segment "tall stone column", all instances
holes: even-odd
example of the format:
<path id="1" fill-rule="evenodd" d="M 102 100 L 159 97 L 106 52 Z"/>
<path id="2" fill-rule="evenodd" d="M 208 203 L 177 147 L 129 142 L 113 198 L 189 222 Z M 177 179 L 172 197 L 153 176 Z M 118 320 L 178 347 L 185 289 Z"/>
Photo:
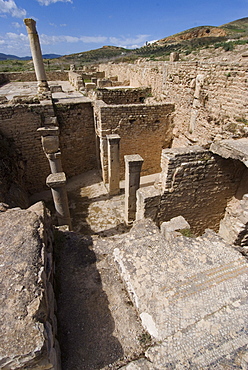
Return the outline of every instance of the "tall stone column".
<path id="1" fill-rule="evenodd" d="M 46 75 L 44 67 L 41 49 L 40 45 L 39 38 L 36 28 L 36 23 L 33 19 L 29 18 L 23 19 L 27 29 L 30 45 L 33 62 L 37 80 L 38 82 L 38 92 L 40 93 L 44 92 L 49 91 L 49 87 L 48 87 Z"/>
<path id="2" fill-rule="evenodd" d="M 112 135 L 107 135 L 108 149 L 108 173 L 109 193 L 110 195 L 114 195 L 119 194 L 120 190 L 119 182 L 120 180 L 119 169 L 120 171 L 119 154 L 119 150 L 120 136 L 116 134 L 110 134 Z"/>
<path id="3" fill-rule="evenodd" d="M 124 214 L 125 222 L 128 224 L 135 220 L 136 214 L 136 192 L 140 186 L 140 174 L 143 162 L 143 158 L 139 155 L 124 155 L 125 163 L 125 216 Z"/>
<path id="4" fill-rule="evenodd" d="M 71 229 L 71 222 L 68 201 L 67 194 L 65 184 L 66 186 L 66 177 L 64 171 L 63 172 L 51 174 L 47 177 L 46 182 L 47 186 L 51 188 L 54 204 L 58 220 L 58 225 L 62 226 L 63 225 L 68 225 L 70 231 Z"/>

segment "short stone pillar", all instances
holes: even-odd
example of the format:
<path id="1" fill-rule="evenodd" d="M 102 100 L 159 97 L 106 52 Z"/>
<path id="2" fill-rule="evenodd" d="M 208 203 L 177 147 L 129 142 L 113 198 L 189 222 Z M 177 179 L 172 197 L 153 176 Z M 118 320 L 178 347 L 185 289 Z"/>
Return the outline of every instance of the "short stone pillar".
<path id="1" fill-rule="evenodd" d="M 61 153 L 62 152 L 58 151 L 55 153 L 51 153 L 46 155 L 48 159 L 52 175 L 54 173 L 56 173 L 63 172 L 61 158 Z"/>
<path id="2" fill-rule="evenodd" d="M 66 225 L 68 225 L 70 231 L 71 229 L 71 222 L 68 201 L 67 194 L 65 184 L 66 186 L 66 177 L 64 172 L 61 172 L 57 173 L 51 174 L 47 177 L 46 182 L 47 186 L 51 188 L 53 199 L 59 226 Z"/>
<path id="3" fill-rule="evenodd" d="M 197 119 L 199 111 L 199 108 L 200 110 L 202 104 L 201 99 L 201 90 L 203 86 L 205 76 L 201 74 L 200 74 L 196 76 L 194 98 L 192 107 L 190 120 L 189 127 L 189 133 L 193 133 L 195 129 Z"/>
<path id="4" fill-rule="evenodd" d="M 143 158 L 139 155 L 124 155 L 125 163 L 125 213 L 124 217 L 127 224 L 129 224 L 135 220 L 136 214 L 136 192 L 140 186 L 140 175 L 141 169 L 143 162 Z"/>
<path id="5" fill-rule="evenodd" d="M 120 136 L 116 134 L 110 134 L 112 135 L 107 135 L 108 149 L 108 173 L 109 193 L 110 195 L 114 195 L 119 194 L 120 190 L 119 182 L 120 180 L 119 169 L 120 171 L 119 154 L 119 150 Z"/>
<path id="6" fill-rule="evenodd" d="M 180 61 L 179 60 L 179 53 L 177 52 L 173 52 L 171 53 L 170 54 L 170 62 Z"/>
<path id="7" fill-rule="evenodd" d="M 38 92 L 43 93 L 41 92 L 49 91 L 49 87 L 48 87 L 46 75 L 43 62 L 42 54 L 40 46 L 39 37 L 36 28 L 36 23 L 33 19 L 29 18 L 23 19 L 27 29 L 30 45 L 33 62 L 37 80 L 38 82 Z"/>
<path id="8" fill-rule="evenodd" d="M 59 149 L 59 128 L 56 126 L 50 126 L 48 127 L 42 127 L 37 130 L 41 135 L 42 146 L 50 165 L 51 173 L 54 173 L 63 172 L 62 168 L 61 157 L 61 153 Z"/>

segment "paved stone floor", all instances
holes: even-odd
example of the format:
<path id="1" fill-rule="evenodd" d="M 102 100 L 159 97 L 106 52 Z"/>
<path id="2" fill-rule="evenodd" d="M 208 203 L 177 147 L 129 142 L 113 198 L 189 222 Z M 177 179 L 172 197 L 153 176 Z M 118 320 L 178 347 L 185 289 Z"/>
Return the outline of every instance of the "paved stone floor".
<path id="1" fill-rule="evenodd" d="M 146 356 L 153 369 L 248 369 L 248 302 L 247 298 L 248 288 L 248 267 L 247 260 L 238 252 L 228 245 L 212 231 L 208 231 L 203 236 L 196 238 L 177 237 L 170 244 L 163 238 L 156 226 L 147 219 L 137 224 L 126 237 L 117 244 L 114 252 L 123 280 L 138 311 L 143 325 L 158 343 L 146 350 Z"/>
<path id="2" fill-rule="evenodd" d="M 62 252 L 64 257 L 62 264 L 58 265 L 63 281 L 61 295 L 58 301 L 60 308 L 59 317 L 63 357 L 63 370 L 78 369 L 117 369 L 122 368 L 127 370 L 174 369 L 216 369 L 221 370 L 248 369 L 248 303 L 247 299 L 248 283 L 248 266 L 245 258 L 211 231 L 198 238 L 177 237 L 169 242 L 162 236 L 158 228 L 149 220 L 139 221 L 130 231 L 123 222 L 124 206 L 124 195 L 122 190 L 120 195 L 110 198 L 97 172 L 91 171 L 68 181 L 68 194 L 74 232 L 68 234 L 67 243 Z M 142 179 L 143 186 L 151 183 L 152 179 Z M 82 351 L 84 341 L 88 338 L 90 343 Z M 123 282 L 129 294 L 129 300 L 124 291 Z M 79 321 L 82 325 L 83 331 L 77 327 Z M 140 321 L 146 331 L 142 333 Z M 88 313 L 93 311 L 96 306 L 95 315 Z M 130 300 L 133 304 L 135 309 L 128 303 Z M 107 321 L 103 326 L 104 316 Z M 96 347 L 98 355 L 94 355 Z"/>
<path id="3" fill-rule="evenodd" d="M 37 82 L 34 82 L 11 82 L 4 85 L 0 87 L 0 96 L 5 96 L 8 100 L 12 100 L 13 97 L 23 95 L 32 97 L 37 94 Z M 54 85 L 60 85 L 62 88 L 62 92 L 58 92 L 51 94 L 54 100 L 60 103 L 64 102 L 68 103 L 72 99 L 73 102 L 84 101 L 91 101 L 86 97 L 85 97 L 79 92 L 75 90 L 71 84 L 67 81 L 48 81 L 49 86 Z"/>

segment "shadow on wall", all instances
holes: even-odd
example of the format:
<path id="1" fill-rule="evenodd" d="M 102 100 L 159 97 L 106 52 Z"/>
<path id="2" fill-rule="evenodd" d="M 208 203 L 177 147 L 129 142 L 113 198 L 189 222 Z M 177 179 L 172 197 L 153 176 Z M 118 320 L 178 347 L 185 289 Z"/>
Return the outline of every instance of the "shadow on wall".
<path id="1" fill-rule="evenodd" d="M 56 237 L 57 241 L 56 266 L 56 286 L 58 313 L 57 311 L 59 341 L 61 349 L 62 359 L 62 370 L 100 369 L 111 364 L 123 356 L 123 349 L 117 338 L 112 335 L 115 327 L 115 324 L 109 309 L 109 302 L 106 294 L 102 288 L 101 278 L 96 266 L 97 255 L 90 249 L 92 241 L 90 236 L 80 236 L 73 233 L 65 233 L 58 232 Z"/>

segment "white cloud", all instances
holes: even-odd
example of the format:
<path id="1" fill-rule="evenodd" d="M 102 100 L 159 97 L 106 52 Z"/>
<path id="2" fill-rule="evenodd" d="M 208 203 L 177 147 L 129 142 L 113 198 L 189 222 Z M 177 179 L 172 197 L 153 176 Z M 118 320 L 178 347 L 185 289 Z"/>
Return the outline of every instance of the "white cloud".
<path id="1" fill-rule="evenodd" d="M 109 39 L 111 43 L 112 44 L 116 46 L 127 48 L 136 48 L 142 46 L 147 39 L 148 39 L 149 35 L 138 35 L 135 37 L 110 37 Z"/>
<path id="2" fill-rule="evenodd" d="M 23 56 L 30 55 L 30 49 L 29 45 L 28 36 L 22 33 L 19 34 L 10 32 L 4 35 L 4 36 L 0 35 L 0 38 L 1 52 L 8 54 L 14 54 L 20 56 L 20 54 Z"/>
<path id="3" fill-rule="evenodd" d="M 36 0 L 38 1 L 40 5 L 44 5 L 47 6 L 53 3 L 62 2 L 66 2 L 73 3 L 73 1 L 71 0 Z"/>
<path id="4" fill-rule="evenodd" d="M 0 13 L 6 13 L 11 15 L 12 17 L 23 18 L 25 17 L 27 13 L 25 9 L 18 8 L 14 0 L 9 0 L 3 1 L 5 0 L 0 0 Z"/>
<path id="5" fill-rule="evenodd" d="M 7 34 L 6 32 L 7 39 L 12 40 L 17 40 L 21 42 L 29 41 L 28 40 L 28 36 L 22 33 L 18 34 L 10 32 L 8 32 Z"/>
<path id="6" fill-rule="evenodd" d="M 23 27 L 20 23 L 16 22 L 12 22 L 12 25 L 13 27 L 18 29 L 19 28 Z"/>
<path id="7" fill-rule="evenodd" d="M 102 43 L 108 40 L 108 38 L 103 36 L 82 36 L 78 37 L 65 35 L 57 36 L 50 36 L 43 34 L 40 35 L 40 40 L 41 44 L 46 45 L 47 45 L 66 42 L 69 43 L 75 43 L 79 42 L 88 43 Z"/>
<path id="8" fill-rule="evenodd" d="M 92 36 L 88 36 L 52 35 L 40 34 L 40 41 L 43 53 L 49 53 L 53 50 L 58 53 L 63 54 L 63 50 L 65 50 L 65 44 L 78 44 L 77 48 L 79 52 L 86 48 L 83 44 L 88 45 L 92 48 L 94 48 L 92 44 L 94 44 L 98 46 L 103 45 L 110 45 L 121 46 L 127 48 L 137 48 L 144 45 L 144 40 L 148 40 L 148 35 L 138 35 L 134 37 L 120 37 Z M 26 33 L 19 33 L 10 32 L 0 35 L 1 52 L 8 54 L 14 54 L 19 56 L 23 56 L 30 55 L 30 49 L 28 37 Z"/>

